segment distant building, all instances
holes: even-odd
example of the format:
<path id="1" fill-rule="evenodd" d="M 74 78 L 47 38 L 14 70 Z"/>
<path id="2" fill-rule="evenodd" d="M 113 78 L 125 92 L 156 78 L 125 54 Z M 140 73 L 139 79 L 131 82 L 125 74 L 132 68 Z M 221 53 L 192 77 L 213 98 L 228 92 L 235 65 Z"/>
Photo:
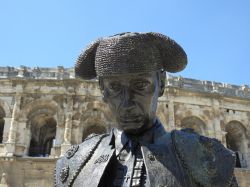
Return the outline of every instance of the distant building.
<path id="1" fill-rule="evenodd" d="M 98 88 L 97 80 L 87 81 L 76 79 L 72 68 L 66 69 L 62 67 L 52 68 L 28 68 L 23 66 L 19 68 L 7 67 L 0 67 L 0 175 L 2 186 L 21 187 L 48 187 L 53 186 L 53 173 L 56 160 L 72 145 L 81 143 L 89 134 L 109 132 L 114 123 L 107 107 L 102 101 L 102 96 Z M 235 151 L 237 158 L 235 174 L 241 186 L 250 186 L 250 88 L 246 86 L 238 86 L 209 81 L 203 81 L 167 75 L 165 94 L 159 100 L 157 114 L 167 130 L 178 129 L 188 127 L 203 135 L 216 138 L 229 148 Z"/>

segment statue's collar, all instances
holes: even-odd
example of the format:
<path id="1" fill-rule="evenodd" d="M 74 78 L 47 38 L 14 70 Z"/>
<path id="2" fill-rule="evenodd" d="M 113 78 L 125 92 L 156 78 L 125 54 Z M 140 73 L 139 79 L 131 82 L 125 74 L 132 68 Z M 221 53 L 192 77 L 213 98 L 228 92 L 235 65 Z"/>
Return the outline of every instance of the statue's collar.
<path id="1" fill-rule="evenodd" d="M 130 142 L 128 141 L 136 141 L 140 143 L 142 145 L 154 144 L 157 139 L 161 137 L 161 135 L 165 134 L 165 132 L 164 128 L 159 120 L 157 119 L 153 127 L 149 129 L 142 134 L 141 135 L 133 136 L 128 135 L 123 131 L 116 129 L 117 128 L 112 129 L 111 133 L 109 134 L 111 135 L 110 140 L 110 144 L 114 146 L 116 150 L 116 155 L 118 155 L 126 144 Z"/>

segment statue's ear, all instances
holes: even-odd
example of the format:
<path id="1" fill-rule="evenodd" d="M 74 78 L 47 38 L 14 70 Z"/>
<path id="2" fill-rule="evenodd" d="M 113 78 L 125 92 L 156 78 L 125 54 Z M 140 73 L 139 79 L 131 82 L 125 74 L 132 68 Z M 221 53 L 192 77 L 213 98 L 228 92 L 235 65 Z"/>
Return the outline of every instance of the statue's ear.
<path id="1" fill-rule="evenodd" d="M 91 79 L 96 78 L 95 63 L 95 58 L 97 49 L 100 43 L 101 39 L 98 40 L 90 44 L 79 56 L 76 62 L 75 69 L 75 73 L 76 77 L 79 77 L 85 79 Z"/>
<path id="2" fill-rule="evenodd" d="M 163 95 L 165 87 L 166 73 L 166 71 L 162 71 L 160 72 L 159 73 L 159 88 L 160 86 L 159 95 L 157 96 L 161 97 Z"/>

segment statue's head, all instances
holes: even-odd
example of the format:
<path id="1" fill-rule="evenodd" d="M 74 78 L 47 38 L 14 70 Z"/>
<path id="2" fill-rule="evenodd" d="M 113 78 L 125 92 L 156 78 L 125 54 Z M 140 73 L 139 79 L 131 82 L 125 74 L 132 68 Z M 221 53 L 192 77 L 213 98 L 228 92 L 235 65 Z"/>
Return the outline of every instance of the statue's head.
<path id="1" fill-rule="evenodd" d="M 101 90 L 103 94 L 103 99 L 109 106 L 116 119 L 118 128 L 130 134 L 138 134 L 153 126 L 156 119 L 157 99 L 163 94 L 165 85 L 165 72 L 178 72 L 185 68 L 187 61 L 187 57 L 184 51 L 176 42 L 161 34 L 157 33 L 123 33 L 106 38 L 100 39 L 93 43 L 79 56 L 75 68 L 76 76 L 86 79 L 98 78 Z"/>

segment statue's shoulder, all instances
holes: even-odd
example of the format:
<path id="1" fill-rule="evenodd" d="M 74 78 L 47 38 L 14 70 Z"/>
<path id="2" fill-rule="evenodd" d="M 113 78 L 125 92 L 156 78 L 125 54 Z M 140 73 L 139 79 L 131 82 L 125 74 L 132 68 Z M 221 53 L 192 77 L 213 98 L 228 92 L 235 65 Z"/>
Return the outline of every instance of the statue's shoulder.
<path id="1" fill-rule="evenodd" d="M 55 169 L 55 186 L 58 187 L 66 187 L 71 186 L 77 176 L 81 170 L 91 158 L 97 147 L 103 139 L 104 138 L 108 136 L 108 134 L 96 135 L 98 134 L 91 134 L 80 144 L 71 146 L 62 157 L 60 157 L 57 161 Z"/>
<path id="2" fill-rule="evenodd" d="M 235 157 L 233 152 L 223 146 L 220 141 L 214 138 L 209 138 L 187 130 L 175 130 L 171 132 L 171 135 L 175 151 L 177 154 L 183 165 L 183 167 L 187 169 L 190 175 L 195 181 L 203 186 L 215 186 L 213 187 L 229 186 L 231 183 L 234 175 L 233 174 L 235 163 Z"/>

